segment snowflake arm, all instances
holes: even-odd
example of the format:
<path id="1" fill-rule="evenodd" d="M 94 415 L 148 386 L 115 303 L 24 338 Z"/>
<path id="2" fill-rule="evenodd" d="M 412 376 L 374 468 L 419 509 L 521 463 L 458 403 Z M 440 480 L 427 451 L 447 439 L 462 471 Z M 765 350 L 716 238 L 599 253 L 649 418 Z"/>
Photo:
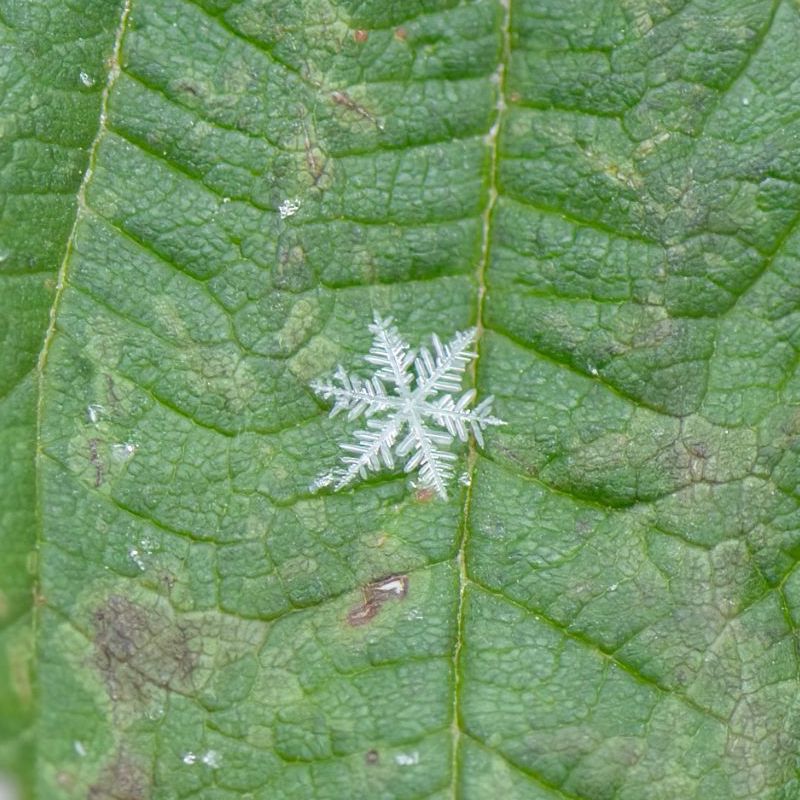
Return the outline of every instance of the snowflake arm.
<path id="1" fill-rule="evenodd" d="M 416 393 L 422 398 L 439 391 L 456 392 L 461 389 L 463 373 L 469 361 L 476 357 L 476 353 L 470 349 L 476 337 L 477 329 L 473 328 L 456 334 L 451 343 L 443 345 L 435 332 L 431 337 L 435 355 L 435 360 L 428 349 L 423 346 L 414 362 L 414 368 L 417 376 Z"/>
<path id="2" fill-rule="evenodd" d="M 426 415 L 433 417 L 441 427 L 445 427 L 452 436 L 457 436 L 462 442 L 466 442 L 468 437 L 467 425 L 474 436 L 479 446 L 483 446 L 483 440 L 482 429 L 488 426 L 501 426 L 507 423 L 489 414 L 494 397 L 490 396 L 483 401 L 474 409 L 467 408 L 475 398 L 477 392 L 472 388 L 463 394 L 458 402 L 454 402 L 451 395 L 445 395 L 434 404 L 425 404 Z"/>
<path id="3" fill-rule="evenodd" d="M 365 381 L 357 376 L 350 376 L 340 365 L 334 375 L 340 386 L 330 381 L 315 381 L 311 385 L 316 394 L 327 400 L 334 399 L 334 405 L 330 413 L 331 418 L 344 410 L 348 410 L 348 420 L 355 419 L 365 412 L 367 416 L 398 406 L 398 398 L 387 396 L 385 387 L 377 376 Z"/>
<path id="4" fill-rule="evenodd" d="M 352 455 L 342 456 L 341 460 L 345 467 L 334 471 L 331 475 L 336 490 L 343 488 L 359 477 L 366 479 L 368 472 L 379 472 L 382 464 L 391 470 L 395 465 L 392 449 L 401 428 L 399 421 L 394 421 L 387 425 L 379 423 L 373 424 L 374 420 L 369 420 L 367 429 L 358 430 L 353 434 L 358 443 L 344 443 L 339 446 Z"/>
<path id="5" fill-rule="evenodd" d="M 437 448 L 436 445 L 447 446 L 452 440 L 451 435 L 428 429 L 418 417 L 409 419 L 410 432 L 397 448 L 398 456 L 404 456 L 411 452 L 412 454 L 404 466 L 404 471 L 408 473 L 419 468 L 420 484 L 424 487 L 433 489 L 441 499 L 447 499 L 446 485 L 453 477 L 456 455 L 450 451 Z"/>
<path id="6" fill-rule="evenodd" d="M 372 346 L 365 360 L 369 363 L 380 368 L 376 374 L 377 378 L 388 382 L 396 386 L 399 394 L 403 396 L 408 393 L 412 377 L 409 371 L 409 367 L 414 361 L 415 355 L 408 345 L 400 336 L 391 318 L 381 319 L 379 315 L 375 313 L 373 323 L 368 327 L 374 337 Z"/>

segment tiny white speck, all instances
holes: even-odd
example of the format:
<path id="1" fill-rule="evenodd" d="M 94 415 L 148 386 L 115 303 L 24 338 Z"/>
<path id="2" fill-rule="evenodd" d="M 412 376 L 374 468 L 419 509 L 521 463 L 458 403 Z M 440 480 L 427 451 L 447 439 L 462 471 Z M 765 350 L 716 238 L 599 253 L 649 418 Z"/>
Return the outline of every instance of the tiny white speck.
<path id="1" fill-rule="evenodd" d="M 202 760 L 205 765 L 213 769 L 217 769 L 220 765 L 221 759 L 221 755 L 217 751 L 213 750 L 209 750 L 202 756 Z"/>
<path id="2" fill-rule="evenodd" d="M 459 483 L 467 487 L 471 485 L 471 478 L 467 472 L 463 472 L 459 478 Z"/>
<path id="3" fill-rule="evenodd" d="M 192 765 L 196 763 L 197 759 L 196 753 L 191 752 L 187 752 L 182 758 L 183 763 L 187 765 Z"/>
<path id="4" fill-rule="evenodd" d="M 136 444 L 128 442 L 123 443 L 112 444 L 111 450 L 113 457 L 118 461 L 128 461 L 136 452 L 138 448 Z"/>
<path id="5" fill-rule="evenodd" d="M 280 218 L 283 219 L 293 216 L 300 209 L 301 203 L 297 197 L 293 199 L 287 199 L 283 201 L 279 207 Z"/>
<path id="6" fill-rule="evenodd" d="M 87 406 L 87 416 L 92 425 L 96 425 L 104 411 L 103 406 L 98 404 L 91 404 Z"/>
<path id="7" fill-rule="evenodd" d="M 589 364 L 588 367 L 588 371 L 589 371 L 591 375 L 595 376 L 595 377 L 599 375 L 599 371 L 597 369 L 594 365 Z"/>
<path id="8" fill-rule="evenodd" d="M 746 97 L 742 99 L 742 104 L 745 106 L 749 106 L 750 101 L 749 98 Z"/>
<path id="9" fill-rule="evenodd" d="M 79 75 L 81 82 L 84 86 L 89 87 L 93 86 L 95 82 L 93 78 L 85 71 L 81 70 Z"/>
<path id="10" fill-rule="evenodd" d="M 613 592 L 617 590 L 619 584 L 617 583 L 615 583 L 610 586 L 609 587 L 609 591 Z"/>
<path id="11" fill-rule="evenodd" d="M 401 766 L 406 766 L 417 765 L 419 762 L 419 754 L 417 750 L 410 753 L 400 753 L 395 756 L 395 763 Z"/>
<path id="12" fill-rule="evenodd" d="M 73 744 L 74 749 L 77 755 L 82 758 L 86 756 L 87 752 L 85 747 L 81 741 L 75 740 Z"/>
<path id="13" fill-rule="evenodd" d="M 397 578 L 393 578 L 375 586 L 376 590 L 386 594 L 403 595 L 407 592 L 407 581 Z"/>
<path id="14" fill-rule="evenodd" d="M 146 568 L 145 564 L 140 555 L 138 549 L 132 547 L 128 552 L 129 557 L 131 558 L 140 570 L 144 571 Z"/>

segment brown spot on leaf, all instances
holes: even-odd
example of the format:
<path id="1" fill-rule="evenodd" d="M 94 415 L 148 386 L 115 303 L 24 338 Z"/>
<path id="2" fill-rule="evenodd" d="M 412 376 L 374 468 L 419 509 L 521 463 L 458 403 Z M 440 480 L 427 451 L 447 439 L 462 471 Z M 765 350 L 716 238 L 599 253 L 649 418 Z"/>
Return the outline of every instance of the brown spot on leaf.
<path id="1" fill-rule="evenodd" d="M 120 400 L 115 391 L 115 384 L 112 376 L 107 373 L 103 373 L 106 381 L 106 385 L 107 399 L 109 404 L 115 406 L 119 404 Z"/>
<path id="2" fill-rule="evenodd" d="M 358 626 L 366 624 L 374 618 L 386 602 L 393 599 L 402 599 L 406 597 L 408 590 L 409 580 L 407 575 L 392 575 L 366 585 L 362 590 L 363 602 L 349 611 L 347 617 L 348 623 L 352 626 Z"/>
<path id="3" fill-rule="evenodd" d="M 56 783 L 59 787 L 69 791 L 73 790 L 75 786 L 76 780 L 74 773 L 66 770 L 62 770 L 57 772 L 55 777 Z"/>
<path id="4" fill-rule="evenodd" d="M 704 480 L 707 465 L 710 454 L 709 450 L 704 442 L 685 442 L 685 447 L 688 454 L 688 470 L 690 479 L 695 482 Z"/>
<path id="5" fill-rule="evenodd" d="M 95 478 L 94 485 L 96 489 L 102 485 L 105 468 L 101 458 L 100 458 L 98 449 L 99 439 L 95 438 L 91 438 L 88 442 L 89 457 L 90 463 L 94 466 L 95 472 Z"/>
<path id="6" fill-rule="evenodd" d="M 101 772 L 96 782 L 90 786 L 87 795 L 87 800 L 148 800 L 151 796 L 152 779 L 146 769 L 129 755 L 124 748 L 115 754 L 112 760 Z"/>
<path id="7" fill-rule="evenodd" d="M 366 624 L 376 616 L 380 608 L 379 604 L 365 602 L 353 608 L 348 612 L 347 619 L 348 623 L 354 627 L 360 626 Z"/>
<path id="8" fill-rule="evenodd" d="M 376 765 L 379 761 L 379 755 L 378 751 L 372 749 L 367 752 L 365 756 L 365 760 L 367 765 Z"/>
<path id="9" fill-rule="evenodd" d="M 191 677 L 199 659 L 199 650 L 193 645 L 198 633 L 189 626 L 175 620 L 170 612 L 161 606 L 147 607 L 140 605 L 121 595 L 112 595 L 93 613 L 94 641 L 94 662 L 104 678 L 110 698 L 114 701 L 150 702 L 160 690 L 180 691 L 191 688 Z"/>
<path id="10" fill-rule="evenodd" d="M 354 32 L 354 38 L 357 43 L 365 43 L 368 39 L 368 30 L 359 29 Z"/>
<path id="11" fill-rule="evenodd" d="M 335 91 L 330 94 L 333 102 L 343 107 L 361 117 L 368 120 L 376 126 L 379 130 L 383 130 L 383 126 L 373 113 L 357 102 L 345 92 Z"/>
<path id="12" fill-rule="evenodd" d="M 177 578 L 171 571 L 166 571 L 159 573 L 159 580 L 166 590 L 167 596 L 171 595 L 173 589 L 177 582 Z"/>
<path id="13" fill-rule="evenodd" d="M 323 152 L 318 146 L 314 144 L 308 130 L 304 124 L 304 150 L 307 169 L 312 179 L 314 187 L 325 190 L 327 181 L 327 160 Z"/>
<path id="14" fill-rule="evenodd" d="M 406 29 L 402 27 L 399 27 L 394 30 L 394 37 L 400 41 L 406 41 L 407 37 L 407 33 Z"/>
<path id="15" fill-rule="evenodd" d="M 435 498 L 436 494 L 435 490 L 427 487 L 419 487 L 415 492 L 415 499 L 417 502 L 424 503 L 430 502 L 431 500 Z"/>
<path id="16" fill-rule="evenodd" d="M 197 97 L 201 94 L 201 90 L 197 84 L 187 79 L 175 81 L 174 86 L 177 91 Z"/>

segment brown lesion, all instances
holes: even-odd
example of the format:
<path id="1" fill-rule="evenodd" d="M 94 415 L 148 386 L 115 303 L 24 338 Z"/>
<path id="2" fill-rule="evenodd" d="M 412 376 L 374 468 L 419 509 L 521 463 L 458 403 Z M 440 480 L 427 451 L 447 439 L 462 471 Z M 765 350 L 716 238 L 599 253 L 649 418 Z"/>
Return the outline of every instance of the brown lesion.
<path id="1" fill-rule="evenodd" d="M 341 106 L 360 117 L 369 121 L 379 130 L 383 131 L 383 125 L 372 112 L 352 98 L 349 94 L 343 91 L 333 91 L 330 96 L 334 103 Z"/>
<path id="2" fill-rule="evenodd" d="M 94 437 L 88 440 L 88 445 L 89 461 L 94 468 L 95 474 L 94 484 L 95 488 L 99 488 L 103 484 L 106 468 L 99 454 L 99 448 L 100 440 Z"/>
<path id="3" fill-rule="evenodd" d="M 701 441 L 685 441 L 684 446 L 688 456 L 687 471 L 692 482 L 703 482 L 706 478 L 705 472 L 708 460 L 711 454 L 707 445 Z"/>
<path id="4" fill-rule="evenodd" d="M 158 690 L 185 691 L 190 689 L 192 675 L 199 661 L 199 650 L 195 644 L 198 633 L 189 626 L 174 619 L 168 610 L 158 607 L 146 607 L 118 594 L 112 594 L 93 612 L 92 623 L 94 630 L 94 664 L 102 675 L 112 702 L 148 702 Z"/>
<path id="5" fill-rule="evenodd" d="M 414 497 L 417 502 L 422 503 L 427 503 L 431 501 L 436 497 L 436 493 L 434 489 L 427 487 L 420 487 L 415 490 Z"/>
<path id="6" fill-rule="evenodd" d="M 306 165 L 307 170 L 312 180 L 312 184 L 315 188 L 324 189 L 327 182 L 328 165 L 328 161 L 320 147 L 313 142 L 307 126 L 303 123 L 304 133 L 303 141 Z"/>
<path id="7" fill-rule="evenodd" d="M 350 609 L 347 615 L 347 623 L 354 627 L 366 624 L 377 616 L 384 604 L 390 600 L 402 600 L 408 595 L 409 579 L 407 575 L 390 575 L 368 584 L 362 589 L 362 603 Z"/>
<path id="8" fill-rule="evenodd" d="M 151 797 L 152 779 L 148 770 L 141 764 L 123 747 L 113 755 L 111 760 L 101 771 L 97 779 L 89 788 L 87 794 L 87 800 L 147 800 Z"/>
<path id="9" fill-rule="evenodd" d="M 106 391 L 107 401 L 109 405 L 115 408 L 119 405 L 120 399 L 116 392 L 114 379 L 110 373 L 103 373 L 106 384 Z"/>

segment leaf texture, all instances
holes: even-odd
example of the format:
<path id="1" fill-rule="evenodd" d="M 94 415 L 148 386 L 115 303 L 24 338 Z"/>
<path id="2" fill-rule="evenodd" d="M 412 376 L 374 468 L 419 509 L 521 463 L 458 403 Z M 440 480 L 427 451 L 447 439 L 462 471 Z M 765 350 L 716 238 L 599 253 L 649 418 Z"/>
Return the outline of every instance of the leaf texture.
<path id="1" fill-rule="evenodd" d="M 64 260 L 52 327 L 41 361 L 39 485 L 37 790 L 40 797 L 472 799 L 579 800 L 790 800 L 798 795 L 798 390 L 800 61 L 800 8 L 794 0 L 636 2 L 289 0 L 126 1 L 112 24 L 112 55 L 80 184 L 69 185 L 75 228 L 53 246 Z M 347 436 L 346 414 L 329 421 L 308 384 L 341 366 L 350 375 L 370 348 L 369 321 L 377 311 L 416 343 L 475 327 L 479 357 L 468 382 L 508 425 L 490 430 L 453 467 L 468 477 L 441 503 L 392 474 L 317 496 L 307 489 Z M 412 375 L 386 360 L 408 358 L 389 334 L 374 352 L 379 381 L 349 387 L 376 396 Z"/>
<path id="2" fill-rule="evenodd" d="M 110 54 L 114 27 L 120 14 L 113 3 L 90 0 L 77 9 L 68 4 L 33 1 L 24 3 L 0 2 L 0 243 L 0 532 L 0 785 L 13 776 L 16 792 L 30 798 L 35 774 L 34 648 L 31 612 L 34 588 L 33 552 L 37 536 L 35 461 L 38 385 L 37 360 L 47 326 L 59 267 L 64 258 L 76 211 L 78 190 L 88 163 L 87 150 L 97 132 L 101 90 L 105 80 L 104 59 Z"/>

